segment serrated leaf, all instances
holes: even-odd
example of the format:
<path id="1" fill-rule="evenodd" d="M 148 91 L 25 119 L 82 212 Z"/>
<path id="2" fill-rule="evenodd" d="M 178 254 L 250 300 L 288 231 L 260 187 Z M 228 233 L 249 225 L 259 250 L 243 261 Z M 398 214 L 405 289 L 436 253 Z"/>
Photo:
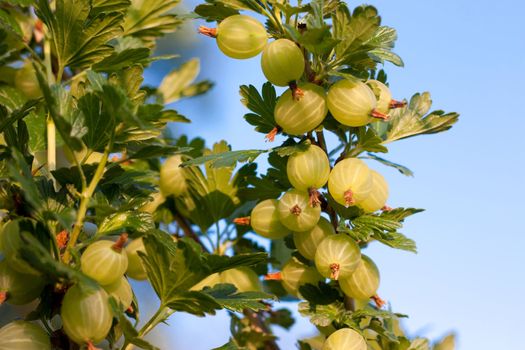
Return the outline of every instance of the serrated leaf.
<path id="1" fill-rule="evenodd" d="M 277 100 L 277 97 L 275 89 L 271 83 L 268 82 L 262 85 L 262 96 L 253 85 L 247 86 L 243 84 L 240 88 L 241 102 L 253 113 L 249 113 L 244 116 L 248 123 L 254 126 L 256 131 L 263 133 L 269 133 L 276 125 L 274 117 L 274 111 Z"/>
<path id="2" fill-rule="evenodd" d="M 229 167 L 235 166 L 239 162 L 253 162 L 261 153 L 266 153 L 270 150 L 240 150 L 238 151 L 233 151 L 225 152 L 217 154 L 210 154 L 186 161 L 181 165 L 184 167 L 195 166 L 205 164 L 209 164 L 209 166 L 214 168 Z"/>
<path id="3" fill-rule="evenodd" d="M 381 128 L 377 126 L 373 126 L 378 132 L 380 137 L 384 140 L 383 144 L 389 143 L 398 140 L 419 135 L 439 133 L 450 129 L 458 120 L 460 114 L 454 113 L 446 113 L 442 111 L 435 111 L 427 114 L 432 104 L 431 98 L 429 92 L 425 92 L 421 94 L 417 93 L 411 99 L 409 104 L 404 107 L 391 110 L 389 119 L 385 124 L 386 127 Z"/>
<path id="4" fill-rule="evenodd" d="M 413 340 L 412 339 L 410 346 L 407 350 L 430 350 L 430 346 L 428 340 L 429 339 L 421 338 L 417 338 Z"/>
<path id="5" fill-rule="evenodd" d="M 235 344 L 234 340 L 230 339 L 231 340 L 227 343 L 219 347 L 212 349 L 213 350 L 246 350 L 246 348 L 244 347 L 240 347 Z"/>
<path id="6" fill-rule="evenodd" d="M 132 151 L 128 148 L 128 159 L 146 159 L 155 158 L 177 154 L 186 153 L 193 149 L 190 147 L 181 147 L 166 145 L 146 145 L 138 149 Z"/>
<path id="7" fill-rule="evenodd" d="M 370 152 L 378 152 L 387 153 L 388 149 L 382 144 L 383 141 L 376 133 L 372 128 L 361 127 L 356 131 L 357 142 L 355 145 L 347 155 L 349 157 L 355 157 L 365 151 Z"/>
<path id="8" fill-rule="evenodd" d="M 259 253 L 253 253 L 237 254 L 231 257 L 223 255 L 206 255 L 205 259 L 207 263 L 210 268 L 212 273 L 220 272 L 237 267 L 244 266 L 253 266 L 262 263 L 268 263 L 268 254 L 264 252 Z"/>
<path id="9" fill-rule="evenodd" d="M 199 4 L 193 11 L 202 18 L 209 22 L 214 21 L 221 21 L 230 16 L 234 15 L 239 14 L 238 10 L 229 6 L 228 2 L 210 0 L 206 0 L 206 4 Z"/>
<path id="10" fill-rule="evenodd" d="M 102 236 L 125 232 L 133 233 L 134 232 L 144 233 L 156 228 L 151 214 L 146 212 L 130 211 L 125 212 L 118 212 L 109 216 L 100 224 L 97 232 L 97 236 Z"/>
<path id="11" fill-rule="evenodd" d="M 369 153 L 368 152 L 368 156 L 363 156 L 359 158 L 366 158 L 375 160 L 379 162 L 384 165 L 395 168 L 396 169 L 402 174 L 406 176 L 410 176 L 413 177 L 414 173 L 408 168 L 402 165 L 395 163 L 383 158 L 379 157 L 376 155 Z"/>
<path id="12" fill-rule="evenodd" d="M 92 69 L 96 71 L 109 72 L 113 72 L 138 64 L 145 66 L 150 62 L 150 50 L 147 48 L 129 48 L 119 52 L 114 52 L 110 55 L 106 57 L 101 61 L 93 65 Z"/>
<path id="13" fill-rule="evenodd" d="M 186 62 L 179 67 L 173 70 L 164 77 L 158 89 L 159 93 L 162 95 L 164 103 L 168 104 L 176 101 L 183 97 L 191 96 L 206 92 L 211 86 L 211 84 L 207 82 L 201 82 L 196 85 L 192 84 L 199 74 L 200 68 L 200 63 L 199 59 L 195 58 Z"/>
<path id="14" fill-rule="evenodd" d="M 336 55 L 340 58 L 342 58 L 358 48 L 364 43 L 371 39 L 374 35 L 379 26 L 381 20 L 375 7 L 366 5 L 360 6 L 354 9 L 352 15 L 344 3 L 340 3 L 334 17 L 334 38 L 339 39 L 340 43 L 336 47 Z"/>
<path id="15" fill-rule="evenodd" d="M 432 350 L 454 350 L 456 349 L 455 342 L 456 344 L 455 338 L 456 338 L 455 334 L 449 334 L 443 338 L 433 346 Z"/>
<path id="16" fill-rule="evenodd" d="M 303 152 L 307 151 L 311 144 L 310 140 L 305 140 L 305 141 L 289 146 L 284 146 L 276 148 L 275 151 L 280 157 L 285 157 L 293 155 L 297 153 Z"/>
<path id="17" fill-rule="evenodd" d="M 417 254 L 417 248 L 415 242 L 411 239 L 398 232 L 374 232 L 373 238 L 386 245 L 396 249 L 404 250 L 412 252 Z"/>
<path id="18" fill-rule="evenodd" d="M 298 305 L 298 310 L 301 315 L 305 317 L 309 317 L 311 323 L 317 326 L 324 327 L 330 326 L 334 321 L 341 321 L 345 316 L 349 312 L 344 308 L 344 304 L 341 302 L 336 302 L 326 305 L 313 305 L 307 302 L 300 302 Z"/>
<path id="19" fill-rule="evenodd" d="M 212 297 L 221 307 L 235 312 L 239 312 L 245 309 L 255 310 L 253 311 L 263 310 L 267 308 L 266 304 L 261 301 L 275 298 L 271 295 L 266 293 L 254 291 L 236 293 L 237 289 L 231 284 L 216 284 L 213 288 L 205 287 L 201 292 Z"/>
<path id="20" fill-rule="evenodd" d="M 317 286 L 311 284 L 307 284 L 300 286 L 299 291 L 302 297 L 306 300 L 315 305 L 327 305 L 331 304 L 335 302 L 341 298 L 340 294 L 336 289 L 325 283 L 319 282 Z"/>

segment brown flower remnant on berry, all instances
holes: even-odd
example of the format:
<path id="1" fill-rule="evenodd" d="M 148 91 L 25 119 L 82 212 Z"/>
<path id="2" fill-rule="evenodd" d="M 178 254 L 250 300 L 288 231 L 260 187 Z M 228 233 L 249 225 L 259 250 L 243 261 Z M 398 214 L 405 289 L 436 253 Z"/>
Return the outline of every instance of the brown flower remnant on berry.
<path id="1" fill-rule="evenodd" d="M 294 215 L 298 216 L 300 215 L 302 211 L 300 207 L 297 204 L 293 206 L 290 210 L 290 212 Z"/>
<path id="2" fill-rule="evenodd" d="M 387 212 L 392 211 L 393 209 L 393 208 L 387 205 L 386 205 L 382 207 L 381 210 Z"/>
<path id="3" fill-rule="evenodd" d="M 43 22 L 39 19 L 37 20 L 36 20 L 34 28 L 34 35 L 35 41 L 36 43 L 40 43 L 44 38 L 44 26 Z"/>
<path id="4" fill-rule="evenodd" d="M 272 142 L 276 139 L 275 138 L 279 131 L 278 127 L 274 127 L 269 133 L 267 133 L 265 137 L 266 141 L 271 142 Z"/>
<path id="5" fill-rule="evenodd" d="M 333 263 L 329 265 L 331 273 L 330 276 L 330 278 L 334 280 L 338 280 L 340 268 L 340 265 L 337 263 Z"/>
<path id="6" fill-rule="evenodd" d="M 63 230 L 57 234 L 56 237 L 58 247 L 61 251 L 61 249 L 65 249 L 69 240 L 69 233 L 65 230 Z"/>
<path id="7" fill-rule="evenodd" d="M 389 119 L 389 115 L 385 114 L 380 112 L 375 109 L 374 108 L 370 114 L 372 117 L 383 120 L 385 121 Z"/>
<path id="8" fill-rule="evenodd" d="M 264 279 L 267 280 L 272 280 L 281 281 L 282 279 L 282 273 L 280 272 L 276 272 L 272 273 L 269 273 L 264 276 Z"/>
<path id="9" fill-rule="evenodd" d="M 401 108 L 406 106 L 407 102 L 405 101 L 403 101 L 391 100 L 389 104 L 389 108 L 393 109 L 396 108 Z"/>
<path id="10" fill-rule="evenodd" d="M 298 87 L 297 83 L 294 81 L 289 83 L 290 91 L 291 89 L 293 99 L 297 101 L 299 101 L 304 95 L 304 91 Z"/>
<path id="11" fill-rule="evenodd" d="M 92 342 L 90 341 L 88 341 L 87 344 L 87 350 L 102 350 L 94 346 Z"/>
<path id="12" fill-rule="evenodd" d="M 382 308 L 386 303 L 387 302 L 382 299 L 376 294 L 377 295 L 372 296 L 371 298 L 374 302 L 378 308 Z"/>
<path id="13" fill-rule="evenodd" d="M 348 191 L 344 192 L 344 196 L 345 204 L 348 206 L 350 206 L 354 204 L 355 202 L 353 195 L 353 192 L 350 190 L 346 190 Z"/>
<path id="14" fill-rule="evenodd" d="M 233 219 L 233 223 L 234 223 L 241 226 L 246 226 L 250 225 L 250 216 L 246 216 L 248 217 L 241 217 Z"/>
<path id="15" fill-rule="evenodd" d="M 316 206 L 321 204 L 320 195 L 319 191 L 318 190 L 314 188 L 310 188 L 308 191 L 309 193 L 309 205 L 312 207 L 316 207 Z"/>
<path id="16" fill-rule="evenodd" d="M 208 37 L 216 38 L 218 33 L 217 28 L 210 28 L 205 26 L 201 26 L 198 28 L 198 32 L 203 35 L 210 36 Z"/>
<path id="17" fill-rule="evenodd" d="M 0 292 L 0 305 L 2 305 L 7 299 L 7 292 Z"/>
<path id="18" fill-rule="evenodd" d="M 119 238 L 112 247 L 112 249 L 119 253 L 121 252 L 123 247 L 127 241 L 128 239 L 128 234 L 126 233 L 122 233 Z"/>

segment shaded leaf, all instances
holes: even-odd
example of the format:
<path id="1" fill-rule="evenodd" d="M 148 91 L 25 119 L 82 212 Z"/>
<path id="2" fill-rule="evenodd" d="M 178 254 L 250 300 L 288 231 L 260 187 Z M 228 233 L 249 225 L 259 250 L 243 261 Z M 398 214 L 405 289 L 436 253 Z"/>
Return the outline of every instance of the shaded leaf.
<path id="1" fill-rule="evenodd" d="M 240 312 L 244 309 L 250 309 L 255 311 L 267 309 L 267 305 L 261 301 L 275 298 L 271 295 L 263 292 L 251 291 L 239 293 L 236 293 L 237 289 L 231 284 L 216 284 L 213 288 L 205 287 L 202 291 L 202 293 L 209 295 L 223 308 L 236 312 Z"/>
<path id="2" fill-rule="evenodd" d="M 406 176 L 414 176 L 414 173 L 408 168 L 404 166 L 390 161 L 373 154 L 369 153 L 368 152 L 368 156 L 363 156 L 359 158 L 366 158 L 375 160 L 383 164 L 384 165 L 392 167 L 396 169 L 402 174 Z"/>
<path id="3" fill-rule="evenodd" d="M 262 96 L 253 85 L 242 85 L 240 88 L 241 101 L 252 113 L 247 113 L 244 117 L 248 123 L 254 126 L 256 131 L 263 133 L 269 133 L 276 125 L 274 117 L 274 111 L 277 100 L 277 97 L 275 89 L 271 83 L 268 82 L 262 85 Z"/>

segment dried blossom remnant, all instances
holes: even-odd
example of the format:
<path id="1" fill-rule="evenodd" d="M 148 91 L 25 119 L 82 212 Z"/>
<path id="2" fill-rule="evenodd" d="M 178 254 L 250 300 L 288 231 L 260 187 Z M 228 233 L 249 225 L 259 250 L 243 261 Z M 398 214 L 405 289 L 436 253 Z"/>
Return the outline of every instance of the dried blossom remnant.
<path id="1" fill-rule="evenodd" d="M 377 295 L 372 296 L 371 298 L 379 309 L 386 305 L 386 301 L 382 299 L 376 294 Z"/>
<path id="2" fill-rule="evenodd" d="M 340 264 L 336 263 L 333 263 L 329 265 L 331 273 L 330 276 L 330 278 L 334 280 L 338 280 L 339 276 L 340 268 Z"/>
<path id="3" fill-rule="evenodd" d="M 60 250 L 65 249 L 69 240 L 69 233 L 65 230 L 63 230 L 57 234 L 56 237 L 58 247 Z"/>
<path id="4" fill-rule="evenodd" d="M 295 101 L 299 101 L 304 95 L 304 91 L 298 87 L 297 83 L 294 81 L 289 83 L 289 86 L 292 93 L 292 97 Z"/>
<path id="5" fill-rule="evenodd" d="M 385 114 L 380 112 L 375 109 L 369 114 L 374 118 L 381 119 L 381 120 L 386 121 L 389 119 L 389 115 Z"/>
<path id="6" fill-rule="evenodd" d="M 355 204 L 355 201 L 353 193 L 351 190 L 348 190 L 344 192 L 344 197 L 345 203 L 347 206 L 351 206 Z"/>
<path id="7" fill-rule="evenodd" d="M 264 276 L 264 279 L 267 280 L 274 280 L 281 281 L 282 279 L 282 273 L 280 272 L 275 272 L 273 273 L 269 273 Z"/>
<path id="8" fill-rule="evenodd" d="M 389 104 L 389 108 L 393 109 L 396 108 L 401 108 L 406 106 L 407 104 L 407 102 L 405 101 L 399 101 L 392 99 Z"/>
<path id="9" fill-rule="evenodd" d="M 199 26 L 198 31 L 200 34 L 205 35 L 216 39 L 218 32 L 217 28 L 211 28 L 204 26 Z"/>
<path id="10" fill-rule="evenodd" d="M 126 233 L 124 233 L 120 235 L 119 238 L 112 247 L 113 250 L 120 253 L 121 251 L 128 239 L 128 234 Z"/>
<path id="11" fill-rule="evenodd" d="M 0 305 L 1 305 L 6 301 L 8 297 L 7 292 L 0 292 Z"/>
<path id="12" fill-rule="evenodd" d="M 321 204 L 321 198 L 320 200 L 321 195 L 319 191 L 318 190 L 314 188 L 311 188 L 308 190 L 309 194 L 309 203 L 310 207 L 316 207 L 316 206 Z"/>
<path id="13" fill-rule="evenodd" d="M 278 127 L 274 127 L 269 133 L 267 133 L 265 137 L 266 141 L 271 142 L 273 142 L 274 141 L 276 136 L 279 132 L 279 131 Z"/>
<path id="14" fill-rule="evenodd" d="M 387 205 L 384 205 L 381 209 L 381 211 L 388 212 L 393 210 L 393 208 Z"/>
<path id="15" fill-rule="evenodd" d="M 298 206 L 297 204 L 293 206 L 290 210 L 290 212 L 294 215 L 299 216 L 301 214 L 302 210 L 299 206 L 299 204 Z"/>
<path id="16" fill-rule="evenodd" d="M 86 345 L 87 345 L 86 349 L 89 350 L 102 350 L 99 348 L 95 347 L 93 343 L 90 341 L 88 341 Z"/>
<path id="17" fill-rule="evenodd" d="M 246 216 L 248 217 L 241 217 L 233 219 L 233 223 L 234 223 L 241 226 L 246 226 L 250 225 L 250 216 Z"/>

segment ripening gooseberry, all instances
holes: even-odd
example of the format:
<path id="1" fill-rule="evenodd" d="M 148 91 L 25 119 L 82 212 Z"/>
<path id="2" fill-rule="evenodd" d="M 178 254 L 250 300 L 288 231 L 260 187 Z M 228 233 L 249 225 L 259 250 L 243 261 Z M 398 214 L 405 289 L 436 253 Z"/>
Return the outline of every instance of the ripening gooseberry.
<path id="1" fill-rule="evenodd" d="M 339 284 L 344 294 L 352 298 L 360 300 L 365 300 L 375 295 L 379 286 L 380 278 L 379 271 L 376 265 L 369 257 L 362 255 L 361 257 L 361 261 L 357 268 L 350 276 L 340 279 Z"/>
<path id="2" fill-rule="evenodd" d="M 366 83 L 372 90 L 376 98 L 377 103 L 376 110 L 382 113 L 388 113 L 392 99 L 392 95 L 389 88 L 381 82 L 377 80 L 368 80 Z"/>
<path id="3" fill-rule="evenodd" d="M 108 285 L 113 283 L 122 277 L 126 271 L 128 266 L 128 258 L 119 238 L 119 242 L 115 242 L 107 240 L 102 240 L 95 242 L 88 246 L 81 256 L 81 269 L 83 273 L 97 281 L 102 285 Z"/>
<path id="4" fill-rule="evenodd" d="M 141 258 L 137 252 L 140 251 L 146 253 L 142 237 L 140 237 L 131 241 L 126 247 L 126 253 L 128 260 L 128 264 L 126 272 L 126 275 L 131 278 L 137 280 L 143 280 L 147 279 L 147 274 L 145 269 Z"/>
<path id="5" fill-rule="evenodd" d="M 44 281 L 38 276 L 23 274 L 18 272 L 10 267 L 6 260 L 0 262 L 0 306 L 2 302 L 1 298 L 10 304 L 17 305 L 23 305 L 28 303 L 39 297 L 40 294 L 44 286 Z"/>
<path id="6" fill-rule="evenodd" d="M 199 291 L 205 288 L 206 287 L 212 287 L 216 285 L 217 284 L 221 283 L 220 277 L 220 273 L 213 273 L 202 280 L 190 288 L 191 291 Z"/>
<path id="7" fill-rule="evenodd" d="M 326 116 L 328 111 L 326 103 L 325 92 L 323 88 L 317 85 L 310 83 L 302 83 L 297 86 L 304 94 L 299 100 L 295 99 L 291 89 L 287 89 L 279 98 L 275 107 L 274 112 L 275 121 L 282 129 L 287 134 L 298 136 L 310 131 L 319 126 Z"/>
<path id="8" fill-rule="evenodd" d="M 41 97 L 42 93 L 36 74 L 35 70 L 31 63 L 27 61 L 22 68 L 18 70 L 15 74 L 15 87 L 25 95 L 29 99 L 37 99 Z"/>
<path id="9" fill-rule="evenodd" d="M 281 272 L 282 284 L 285 290 L 291 295 L 301 298 L 299 291 L 300 287 L 307 284 L 311 284 L 317 286 L 319 282 L 324 281 L 324 279 L 318 272 L 315 267 L 311 267 L 304 264 L 300 262 L 296 259 L 292 258 L 284 265 Z"/>
<path id="10" fill-rule="evenodd" d="M 328 180 L 330 172 L 330 164 L 327 154 L 319 147 L 315 145 L 310 145 L 306 151 L 302 152 L 298 152 L 290 156 L 287 163 L 287 176 L 291 184 L 297 189 L 303 191 L 307 191 L 311 189 L 318 189 L 324 186 Z"/>
<path id="11" fill-rule="evenodd" d="M 367 350 L 367 344 L 365 339 L 357 332 L 349 328 L 342 328 L 333 333 L 328 337 L 323 345 L 322 350 Z"/>
<path id="12" fill-rule="evenodd" d="M 108 334 L 112 325 L 112 313 L 109 306 L 107 293 L 102 289 L 88 292 L 81 289 L 78 285 L 73 285 L 66 293 L 63 299 L 60 313 L 64 331 L 73 341 L 80 345 L 88 343 L 100 343 Z"/>
<path id="13" fill-rule="evenodd" d="M 320 218 L 321 209 L 319 205 L 315 206 L 310 206 L 310 195 L 306 192 L 295 189 L 291 189 L 284 194 L 279 201 L 278 208 L 279 218 L 282 224 L 292 231 L 306 231 L 311 229 L 316 225 Z"/>
<path id="14" fill-rule="evenodd" d="M 343 234 L 338 234 L 334 235 L 330 235 L 321 242 L 318 247 L 314 258 L 317 269 L 322 276 L 336 280 L 350 276 L 357 268 L 361 260 L 361 255 L 359 247 L 354 240 L 347 235 Z"/>
<path id="15" fill-rule="evenodd" d="M 250 16 L 242 15 L 233 15 L 223 20 L 218 26 L 216 36 L 218 47 L 224 54 L 232 58 L 239 59 L 245 59 L 253 57 L 259 54 L 265 48 L 268 38 L 268 36 L 264 27 L 260 22 Z"/>
<path id="16" fill-rule="evenodd" d="M 252 211 L 250 217 L 250 225 L 256 233 L 264 237 L 272 239 L 277 239 L 282 238 L 290 234 L 290 230 L 281 223 L 278 210 L 279 202 L 275 199 L 268 199 L 262 201 L 255 206 Z"/>
<path id="17" fill-rule="evenodd" d="M 293 237 L 294 243 L 297 249 L 302 256 L 312 261 L 315 257 L 315 253 L 319 244 L 329 235 L 336 234 L 333 226 L 325 217 L 321 217 L 319 221 L 314 228 L 308 231 L 302 232 L 294 232 Z"/>
<path id="18" fill-rule="evenodd" d="M 264 75 L 272 84 L 279 86 L 286 86 L 290 83 L 301 78 L 305 68 L 305 63 L 303 54 L 300 49 L 293 41 L 286 39 L 278 39 L 265 46 L 261 59 L 261 64 Z"/>
<path id="19" fill-rule="evenodd" d="M 162 165 L 160 171 L 160 180 L 159 185 L 161 192 L 163 196 L 167 197 L 171 195 L 177 196 L 181 196 L 187 192 L 188 188 L 186 181 L 186 174 L 187 170 L 179 166 L 183 161 L 183 160 L 181 155 L 175 155 L 166 159 Z"/>
<path id="20" fill-rule="evenodd" d="M 124 311 L 130 307 L 133 300 L 133 292 L 131 287 L 126 277 L 123 276 L 115 282 L 111 284 L 104 286 L 103 287 L 109 296 L 115 298 L 117 302 L 121 305 Z"/>
<path id="21" fill-rule="evenodd" d="M 219 274 L 220 276 L 220 283 L 226 283 L 233 284 L 237 288 L 237 292 L 260 291 L 262 290 L 262 286 L 258 276 L 251 268 L 243 266 L 234 268 L 223 271 Z"/>
<path id="22" fill-rule="evenodd" d="M 377 172 L 371 169 L 372 185 L 371 192 L 357 205 L 361 208 L 366 212 L 374 212 L 384 207 L 388 198 L 389 193 L 388 184 L 383 176 Z"/>
<path id="23" fill-rule="evenodd" d="M 376 98 L 372 91 L 366 84 L 359 81 L 352 81 L 344 79 L 337 82 L 329 89 L 327 99 L 328 108 L 335 119 L 339 122 L 344 125 L 355 127 L 364 126 L 370 122 L 372 116 L 382 116 L 375 109 L 377 105 Z"/>
<path id="24" fill-rule="evenodd" d="M 0 349 L 5 350 L 51 350 L 51 342 L 47 333 L 38 325 L 24 321 L 14 321 L 0 328 Z"/>
<path id="25" fill-rule="evenodd" d="M 18 220 L 14 220 L 5 224 L 2 229 L 1 244 L 4 255 L 11 268 L 23 274 L 40 275 L 40 272 L 31 266 L 20 254 L 20 250 L 25 244 L 22 239 Z"/>
<path id="26" fill-rule="evenodd" d="M 335 201 L 344 206 L 350 206 L 358 204 L 364 200 L 370 193 L 372 189 L 372 177 L 371 172 L 367 165 L 362 160 L 355 158 L 346 158 L 335 165 L 330 174 L 328 181 L 328 188 L 331 195 Z"/>
<path id="27" fill-rule="evenodd" d="M 139 208 L 139 211 L 146 212 L 152 214 L 156 211 L 159 206 L 164 203 L 166 199 L 161 192 L 155 192 L 150 195 L 150 196 L 153 200 L 148 200 L 143 206 Z"/>

